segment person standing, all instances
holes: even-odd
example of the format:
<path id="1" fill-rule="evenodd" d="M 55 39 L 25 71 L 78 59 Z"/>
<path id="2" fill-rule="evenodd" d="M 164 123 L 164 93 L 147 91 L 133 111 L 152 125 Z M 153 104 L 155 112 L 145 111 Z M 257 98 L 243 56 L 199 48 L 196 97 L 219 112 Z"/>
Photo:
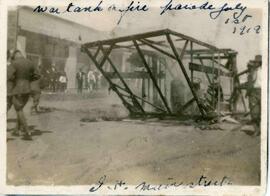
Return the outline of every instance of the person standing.
<path id="1" fill-rule="evenodd" d="M 95 82 L 94 89 L 97 90 L 99 89 L 99 75 L 100 75 L 97 69 L 94 70 Z"/>
<path id="2" fill-rule="evenodd" d="M 94 72 L 90 69 L 88 72 L 87 76 L 88 90 L 90 92 L 95 88 L 96 80 L 96 78 Z"/>
<path id="3" fill-rule="evenodd" d="M 31 114 L 34 110 L 37 114 L 39 112 L 38 107 L 40 101 L 41 93 L 41 78 L 40 78 L 36 80 L 35 80 L 30 83 L 31 92 L 31 96 L 33 100 L 33 104 L 31 108 Z M 36 70 L 37 74 L 41 75 L 40 67 L 38 66 Z"/>
<path id="4" fill-rule="evenodd" d="M 13 66 L 11 64 L 11 54 L 9 49 L 7 52 L 7 112 L 8 112 L 12 105 L 12 90 L 14 86 L 14 76 L 15 70 Z"/>
<path id="5" fill-rule="evenodd" d="M 250 61 L 248 64 L 247 88 L 246 98 L 247 97 L 248 99 L 249 107 L 250 111 L 251 121 L 253 123 L 255 130 L 254 135 L 256 136 L 260 135 L 261 111 L 261 76 L 262 56 L 260 55 L 256 55 L 254 61 Z"/>
<path id="6" fill-rule="evenodd" d="M 210 98 L 209 98 L 211 101 L 210 105 L 215 109 L 216 109 L 218 105 L 218 101 L 224 102 L 223 101 L 224 99 L 222 86 L 220 84 L 218 80 L 218 76 L 216 75 L 214 75 L 212 83 L 208 86 L 207 92 L 210 96 Z"/>
<path id="7" fill-rule="evenodd" d="M 17 128 L 14 134 L 19 135 L 21 130 L 22 132 L 23 130 L 25 139 L 29 139 L 30 140 L 32 139 L 30 130 L 29 130 L 25 116 L 23 110 L 24 107 L 28 101 L 30 93 L 31 93 L 30 82 L 39 79 L 40 76 L 38 75 L 32 62 L 23 57 L 22 53 L 18 50 L 16 50 L 13 55 L 12 60 L 13 58 L 12 65 L 15 69 L 14 76 L 14 87 L 12 91 L 13 98 L 12 101 L 13 104 L 17 114 Z"/>
<path id="8" fill-rule="evenodd" d="M 49 88 L 52 92 L 56 92 L 57 84 L 57 72 L 55 66 L 55 64 L 53 63 L 50 68 L 51 69 L 47 70 L 49 78 Z"/>
<path id="9" fill-rule="evenodd" d="M 65 92 L 66 91 L 67 83 L 67 77 L 65 72 L 64 72 L 60 75 L 59 80 L 61 92 Z"/>
<path id="10" fill-rule="evenodd" d="M 80 68 L 78 73 L 76 74 L 77 84 L 78 85 L 77 92 L 81 94 L 82 93 L 83 85 L 84 73 L 81 68 Z"/>

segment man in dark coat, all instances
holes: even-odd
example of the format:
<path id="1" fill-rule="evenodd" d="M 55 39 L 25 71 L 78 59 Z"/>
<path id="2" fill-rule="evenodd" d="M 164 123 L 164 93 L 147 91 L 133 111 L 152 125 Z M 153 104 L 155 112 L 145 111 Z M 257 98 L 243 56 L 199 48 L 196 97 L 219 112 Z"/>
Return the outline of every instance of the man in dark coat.
<path id="1" fill-rule="evenodd" d="M 34 64 L 30 61 L 23 57 L 22 53 L 18 50 L 16 50 L 13 55 L 13 59 L 12 64 L 15 70 L 14 75 L 14 87 L 12 91 L 13 98 L 12 101 L 13 104 L 17 114 L 17 129 L 14 134 L 20 134 L 21 129 L 24 133 L 25 139 L 27 139 L 31 140 L 31 133 L 28 127 L 25 116 L 24 117 L 23 109 L 27 102 L 29 98 L 30 92 L 31 94 L 30 82 L 40 78 L 39 77 L 39 76 L 36 72 Z"/>
<path id="2" fill-rule="evenodd" d="M 9 50 L 8 49 L 7 56 L 7 110 L 8 112 L 12 105 L 12 90 L 14 86 L 14 76 L 15 70 L 11 64 L 11 55 Z"/>
<path id="3" fill-rule="evenodd" d="M 260 128 L 261 118 L 261 80 L 260 82 L 261 72 L 260 74 L 262 63 L 262 56 L 260 55 L 256 55 L 254 60 L 249 61 L 247 67 L 247 81 L 243 83 L 238 86 L 239 89 L 245 89 L 246 91 L 246 98 L 248 98 L 248 101 L 250 112 L 251 121 L 255 129 L 254 135 L 256 136 L 260 135 L 260 131 L 261 127 Z"/>
<path id="4" fill-rule="evenodd" d="M 247 87 L 247 92 L 246 97 L 248 97 L 249 107 L 250 111 L 251 121 L 253 123 L 255 130 L 254 135 L 256 136 L 260 135 L 261 111 L 261 93 L 260 74 L 262 63 L 262 56 L 260 55 L 256 55 L 254 61 L 250 61 L 248 64 L 248 68 Z"/>
<path id="5" fill-rule="evenodd" d="M 56 92 L 57 89 L 58 75 L 55 65 L 56 64 L 52 64 L 50 69 L 49 69 L 50 85 L 50 90 L 52 90 L 52 92 Z"/>
<path id="6" fill-rule="evenodd" d="M 83 86 L 84 72 L 83 73 L 81 68 L 80 67 L 78 74 L 77 72 L 76 76 L 78 87 L 77 92 L 80 93 L 82 93 Z"/>

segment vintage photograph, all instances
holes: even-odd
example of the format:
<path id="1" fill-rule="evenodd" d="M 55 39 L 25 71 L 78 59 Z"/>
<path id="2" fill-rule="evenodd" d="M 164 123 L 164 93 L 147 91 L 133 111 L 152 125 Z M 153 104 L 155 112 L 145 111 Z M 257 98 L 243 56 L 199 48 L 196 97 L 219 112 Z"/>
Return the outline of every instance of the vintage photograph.
<path id="1" fill-rule="evenodd" d="M 197 187 L 228 187 L 241 186 L 262 187 L 266 179 L 266 110 L 267 88 L 262 86 L 267 84 L 267 51 L 265 51 L 265 37 L 267 33 L 263 8 L 244 3 L 226 2 L 216 5 L 207 2 L 185 3 L 171 0 L 152 7 L 144 2 L 131 1 L 119 8 L 115 4 L 103 6 L 103 1 L 90 6 L 86 4 L 67 3 L 57 7 L 48 5 L 7 5 L 6 48 L 6 104 L 6 159 L 6 186 L 88 186 L 89 193 L 96 193 L 100 190 L 106 191 L 127 191 L 132 185 L 132 191 L 165 191 L 170 188 L 181 193 L 181 187 L 191 190 Z"/>

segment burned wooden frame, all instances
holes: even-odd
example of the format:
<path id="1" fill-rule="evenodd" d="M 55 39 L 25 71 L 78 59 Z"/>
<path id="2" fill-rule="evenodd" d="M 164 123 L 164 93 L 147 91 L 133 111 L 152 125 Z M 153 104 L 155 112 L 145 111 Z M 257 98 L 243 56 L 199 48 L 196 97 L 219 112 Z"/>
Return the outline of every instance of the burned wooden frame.
<path id="1" fill-rule="evenodd" d="M 193 82 L 193 72 L 197 71 L 205 73 L 210 84 L 212 82 L 209 76 L 209 74 L 220 76 L 226 76 L 232 79 L 231 89 L 240 81 L 235 79 L 234 75 L 237 75 L 236 60 L 237 53 L 230 49 L 219 49 L 211 45 L 168 29 L 161 30 L 127 36 L 82 44 L 82 49 L 90 58 L 109 84 L 111 89 L 117 94 L 122 101 L 124 105 L 129 111 L 131 115 L 177 115 L 179 114 L 173 113 L 168 101 L 157 80 L 157 75 L 154 75 L 151 67 L 146 60 L 143 47 L 148 47 L 153 51 L 173 60 L 178 64 L 191 91 L 193 98 L 183 105 L 183 110 L 187 108 L 192 102 L 196 101 L 201 116 L 206 117 L 207 113 L 204 108 L 194 89 Z M 110 58 L 111 50 L 124 49 L 136 51 L 146 71 L 145 73 L 141 74 L 135 73 L 133 74 L 120 72 L 117 67 Z M 149 102 L 142 96 L 136 95 L 131 89 L 125 79 L 128 78 L 139 78 L 141 77 L 146 77 L 150 79 L 162 102 L 162 106 Z M 188 57 L 190 60 L 189 66 L 190 72 L 190 77 L 188 74 L 182 60 L 184 57 Z M 150 104 L 157 112 L 146 112 L 142 103 Z M 218 65 L 218 67 L 205 66 L 203 62 L 206 59 Z M 103 66 L 107 61 L 114 72 L 107 73 Z M 232 106 L 235 99 L 234 97 L 237 93 L 235 91 L 230 99 Z M 185 42 L 182 48 L 177 47 L 176 42 Z M 112 80 L 116 78 L 124 85 L 122 87 Z M 164 66 L 171 75 L 174 75 L 172 71 L 165 64 Z M 224 65 L 219 61 L 222 59 L 227 59 L 227 63 Z M 192 61 L 198 58 L 201 63 L 197 64 Z M 194 49 L 194 45 L 200 46 L 202 49 Z M 162 39 L 157 41 L 156 38 Z M 98 58 L 101 54 L 100 61 Z M 190 49 L 187 48 L 189 44 Z M 222 69 L 227 71 L 225 73 Z"/>

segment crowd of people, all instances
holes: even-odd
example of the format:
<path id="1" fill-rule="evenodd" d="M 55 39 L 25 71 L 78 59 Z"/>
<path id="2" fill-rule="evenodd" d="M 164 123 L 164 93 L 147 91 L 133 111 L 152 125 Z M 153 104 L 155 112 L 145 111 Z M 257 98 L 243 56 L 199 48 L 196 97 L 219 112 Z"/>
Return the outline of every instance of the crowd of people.
<path id="1" fill-rule="evenodd" d="M 77 91 L 78 93 L 82 93 L 84 87 L 85 88 L 89 91 L 87 92 L 92 92 L 94 90 L 98 90 L 100 87 L 101 76 L 103 76 L 96 70 L 92 71 L 94 70 L 89 69 L 87 73 L 83 72 L 82 69 L 83 68 L 80 68 L 76 75 L 77 83 Z"/>
<path id="2" fill-rule="evenodd" d="M 43 74 L 44 76 L 44 80 L 43 78 L 42 82 L 46 90 L 53 92 L 66 92 L 68 80 L 67 76 L 65 71 L 58 71 L 56 68 L 55 64 L 53 63 L 50 67 L 45 70 Z"/>
<path id="3" fill-rule="evenodd" d="M 50 92 L 66 92 L 67 90 L 68 79 L 67 75 L 65 71 L 58 71 L 56 68 L 55 64 L 52 64 L 51 66 L 44 71 L 43 71 L 42 75 L 44 76 L 41 83 L 43 84 L 45 90 L 46 90 Z M 76 75 L 77 89 L 78 94 L 79 93 L 83 93 L 83 89 L 87 89 L 88 92 L 91 92 L 100 88 L 101 74 L 96 70 L 92 71 L 94 70 L 89 69 L 88 72 L 84 72 L 81 67 Z"/>

